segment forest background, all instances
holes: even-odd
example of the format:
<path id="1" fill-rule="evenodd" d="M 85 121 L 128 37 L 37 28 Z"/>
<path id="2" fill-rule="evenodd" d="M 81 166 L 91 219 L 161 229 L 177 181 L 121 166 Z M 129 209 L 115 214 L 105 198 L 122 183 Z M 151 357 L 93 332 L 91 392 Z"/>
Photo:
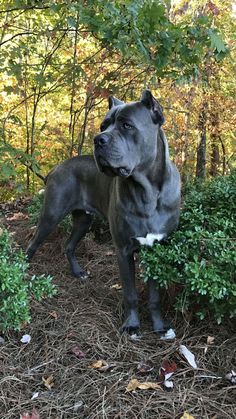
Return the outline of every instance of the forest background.
<path id="1" fill-rule="evenodd" d="M 169 142 L 172 157 L 180 170 L 184 183 L 196 176 L 201 178 L 229 173 L 234 165 L 233 140 L 235 132 L 235 82 L 234 78 L 235 64 L 234 56 L 235 46 L 235 6 L 232 1 L 204 0 L 170 1 L 134 0 L 108 1 L 72 1 L 2 0 L 0 8 L 0 164 L 1 199 L 7 199 L 14 196 L 39 189 L 41 181 L 35 173 L 45 175 L 55 164 L 78 153 L 86 154 L 92 152 L 93 137 L 98 132 L 101 121 L 107 110 L 107 97 L 112 94 L 125 101 L 138 100 L 144 88 L 150 88 L 163 106 L 166 119 L 165 129 Z"/>

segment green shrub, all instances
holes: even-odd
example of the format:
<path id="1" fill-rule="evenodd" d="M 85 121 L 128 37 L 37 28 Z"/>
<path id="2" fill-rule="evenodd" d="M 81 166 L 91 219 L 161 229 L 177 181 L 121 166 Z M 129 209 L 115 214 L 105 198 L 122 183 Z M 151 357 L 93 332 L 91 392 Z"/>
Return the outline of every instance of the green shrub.
<path id="1" fill-rule="evenodd" d="M 37 194 L 33 196 L 32 200 L 27 210 L 28 210 L 30 224 L 33 225 L 37 225 L 39 218 L 42 205 L 43 205 L 44 193 L 37 193 Z"/>
<path id="2" fill-rule="evenodd" d="M 23 324 L 30 322 L 30 303 L 32 295 L 38 301 L 45 297 L 50 297 L 56 293 L 56 287 L 51 283 L 52 277 L 43 275 L 30 277 L 27 273 L 28 264 L 27 263 L 23 252 L 15 250 L 12 246 L 11 239 L 7 230 L 1 227 L 0 230 L 0 330 L 4 331 L 10 329 L 19 330 Z"/>
<path id="3" fill-rule="evenodd" d="M 184 207 L 181 216 L 179 229 L 162 245 L 156 243 L 152 248 L 142 247 L 141 254 L 142 275 L 145 281 L 152 277 L 157 280 L 160 287 L 168 288 L 174 283 L 178 289 L 175 307 L 183 312 L 192 310 L 202 319 L 211 314 L 219 323 L 226 317 L 234 317 L 236 313 L 236 283 L 235 279 L 236 265 L 236 251 L 235 247 L 236 233 L 236 172 L 224 177 L 218 177 L 204 184 L 197 183 L 189 185 L 185 191 Z"/>

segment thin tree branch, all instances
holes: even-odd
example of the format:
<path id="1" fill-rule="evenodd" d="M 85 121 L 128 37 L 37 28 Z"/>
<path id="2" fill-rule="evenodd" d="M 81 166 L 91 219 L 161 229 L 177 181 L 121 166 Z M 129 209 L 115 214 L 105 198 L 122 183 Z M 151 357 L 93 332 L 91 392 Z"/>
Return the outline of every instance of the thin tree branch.
<path id="1" fill-rule="evenodd" d="M 12 36 L 12 37 L 1 42 L 0 45 L 1 46 L 7 43 L 12 41 L 15 38 L 19 36 L 30 35 L 38 35 L 38 33 L 36 32 L 32 32 L 26 31 L 28 32 L 24 32 L 18 33 Z"/>

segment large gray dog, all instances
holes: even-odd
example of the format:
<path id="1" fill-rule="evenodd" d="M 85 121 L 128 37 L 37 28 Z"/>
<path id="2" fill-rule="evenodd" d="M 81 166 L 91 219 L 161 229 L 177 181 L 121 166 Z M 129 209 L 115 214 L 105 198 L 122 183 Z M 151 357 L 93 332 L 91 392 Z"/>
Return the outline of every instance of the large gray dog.
<path id="1" fill-rule="evenodd" d="M 154 241 L 162 241 L 177 227 L 179 218 L 180 198 L 180 178 L 177 169 L 170 160 L 166 138 L 161 127 L 164 121 L 162 107 L 149 91 L 145 89 L 140 101 L 127 104 L 113 97 L 109 97 L 109 110 L 101 126 L 101 133 L 94 138 L 94 156 L 74 157 L 58 165 L 47 177 L 44 202 L 38 227 L 27 249 L 29 260 L 33 255 L 38 247 L 55 227 L 68 213 L 72 213 L 73 229 L 66 246 L 66 253 L 74 276 L 85 279 L 86 274 L 77 261 L 75 255 L 76 245 L 89 229 L 93 214 L 100 214 L 108 219 L 111 233 L 116 248 L 121 280 L 123 285 L 125 316 L 122 330 L 131 331 L 139 329 L 138 300 L 135 284 L 135 267 L 133 255 L 140 245 L 152 245 Z M 159 305 L 159 295 L 155 281 L 149 279 L 149 308 L 154 331 L 164 333 L 166 337 L 174 337 L 172 332 L 162 318 Z"/>

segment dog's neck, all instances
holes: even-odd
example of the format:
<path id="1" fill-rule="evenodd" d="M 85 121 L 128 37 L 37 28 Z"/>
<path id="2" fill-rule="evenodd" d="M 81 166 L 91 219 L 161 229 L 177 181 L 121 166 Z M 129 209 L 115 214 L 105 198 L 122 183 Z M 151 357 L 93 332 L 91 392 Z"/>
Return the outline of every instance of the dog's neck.
<path id="1" fill-rule="evenodd" d="M 131 199 L 133 209 L 131 210 L 135 213 L 138 213 L 143 216 L 151 216 L 156 210 L 160 196 L 163 184 L 168 177 L 170 160 L 169 157 L 169 153 L 167 141 L 163 131 L 160 127 L 157 140 L 157 150 L 155 158 L 153 160 L 146 164 L 145 168 L 139 169 L 141 168 L 136 169 L 129 178 L 125 179 L 117 178 L 120 202 L 125 208 L 127 196 Z"/>

